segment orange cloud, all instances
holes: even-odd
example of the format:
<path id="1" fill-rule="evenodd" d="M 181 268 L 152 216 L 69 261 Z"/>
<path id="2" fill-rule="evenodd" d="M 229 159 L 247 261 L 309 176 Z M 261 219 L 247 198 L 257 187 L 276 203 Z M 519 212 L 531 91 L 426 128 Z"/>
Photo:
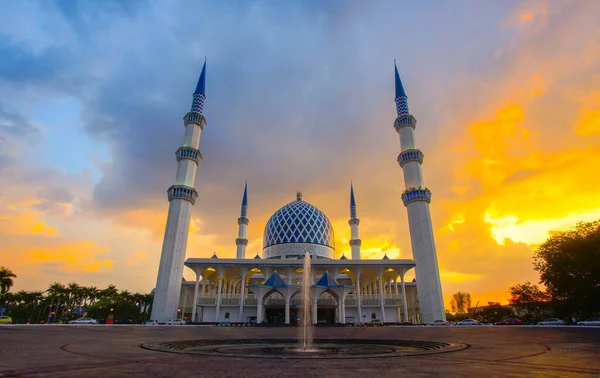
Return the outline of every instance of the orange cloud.
<path id="1" fill-rule="evenodd" d="M 591 109 L 588 107 L 583 107 L 580 112 L 580 117 L 578 121 L 575 126 L 575 130 L 578 135 L 584 136 L 592 134 L 600 134 L 600 107 L 595 109 Z"/>
<path id="2" fill-rule="evenodd" d="M 34 235 L 38 234 L 40 235 L 51 236 L 56 234 L 56 229 L 50 226 L 44 221 L 39 219 L 39 214 L 35 212 L 20 213 L 15 211 L 11 211 L 7 214 L 0 214 L 0 227 L 3 231 L 3 233 L 17 235 Z"/>
<path id="3" fill-rule="evenodd" d="M 106 259 L 98 259 L 98 255 L 106 254 L 110 249 L 103 247 L 92 241 L 85 240 L 74 243 L 55 247 L 42 248 L 38 247 L 31 248 L 27 255 L 28 260 L 33 263 L 40 263 L 43 265 L 51 265 L 57 270 L 63 272 L 98 272 L 113 269 L 113 261 Z"/>

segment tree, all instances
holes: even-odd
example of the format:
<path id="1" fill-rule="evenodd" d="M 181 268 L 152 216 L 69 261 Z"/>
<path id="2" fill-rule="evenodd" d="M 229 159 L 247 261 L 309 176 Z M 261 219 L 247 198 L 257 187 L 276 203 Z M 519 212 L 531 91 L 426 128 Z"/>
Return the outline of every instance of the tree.
<path id="1" fill-rule="evenodd" d="M 470 308 L 472 302 L 470 294 L 465 292 L 457 292 L 453 294 L 450 304 L 451 304 L 452 312 L 462 314 L 467 312 L 468 308 Z"/>
<path id="2" fill-rule="evenodd" d="M 584 223 L 578 223 L 572 230 L 556 233 L 539 246 L 534 255 L 534 267 L 540 274 L 541 281 L 546 287 L 548 292 L 557 305 L 557 312 L 564 316 L 577 313 L 583 316 L 590 315 L 600 311 L 600 220 Z"/>
<path id="3" fill-rule="evenodd" d="M 511 298 L 509 303 L 518 309 L 526 311 L 528 318 L 540 319 L 543 312 L 549 310 L 549 302 L 551 298 L 549 294 L 543 291 L 536 285 L 532 285 L 528 280 L 526 283 L 510 287 Z"/>
<path id="4" fill-rule="evenodd" d="M 0 266 L 0 294 L 5 295 L 3 294 L 7 293 L 14 284 L 14 278 L 17 278 L 16 274 L 14 274 L 10 269 L 3 267 L 5 266 Z"/>

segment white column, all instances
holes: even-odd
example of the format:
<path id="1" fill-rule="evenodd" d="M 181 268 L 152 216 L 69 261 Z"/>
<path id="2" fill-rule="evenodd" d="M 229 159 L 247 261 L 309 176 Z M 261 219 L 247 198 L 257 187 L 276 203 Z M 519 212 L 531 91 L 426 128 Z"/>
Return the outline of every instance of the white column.
<path id="1" fill-rule="evenodd" d="M 181 319 L 185 318 L 184 317 L 186 307 L 187 303 L 187 298 L 188 290 L 184 288 L 183 304 L 181 312 Z"/>
<path id="2" fill-rule="evenodd" d="M 262 298 L 259 298 L 257 304 L 257 324 L 258 324 L 262 323 L 263 317 L 263 303 Z"/>
<path id="3" fill-rule="evenodd" d="M 361 300 L 360 279 L 360 272 L 355 273 L 356 279 L 356 284 L 355 282 L 356 290 L 357 312 L 359 317 L 358 321 L 358 325 L 362 324 L 362 315 Z"/>
<path id="4" fill-rule="evenodd" d="M 219 321 L 220 310 L 221 294 L 222 289 L 223 277 L 221 274 L 218 279 L 218 283 L 216 300 L 215 321 Z"/>
<path id="5" fill-rule="evenodd" d="M 346 312 L 345 305 L 345 301 L 346 295 L 344 294 L 342 294 L 341 305 L 342 313 L 341 318 L 342 316 L 342 324 L 345 324 Z"/>
<path id="6" fill-rule="evenodd" d="M 403 305 L 403 311 L 404 321 L 407 322 L 408 320 L 408 312 L 406 295 L 405 284 L 405 278 L 404 280 L 405 271 L 401 276 L 402 295 Z"/>
<path id="7" fill-rule="evenodd" d="M 242 273 L 242 278 L 240 284 L 240 299 L 239 318 L 239 322 L 243 322 L 242 316 L 243 317 L 244 304 L 245 296 L 244 291 L 245 293 L 246 279 L 246 272 Z"/>
<path id="8" fill-rule="evenodd" d="M 381 319 L 384 323 L 386 321 L 385 316 L 385 305 L 383 291 L 383 278 L 381 273 L 379 276 L 379 297 L 381 313 L 382 314 Z"/>
<path id="9" fill-rule="evenodd" d="M 192 315 L 191 320 L 192 322 L 196 322 L 196 316 L 198 297 L 198 293 L 199 281 L 201 276 L 197 271 L 196 274 L 196 279 L 194 289 L 193 301 L 192 308 Z"/>
<path id="10" fill-rule="evenodd" d="M 290 298 L 285 297 L 285 324 L 290 324 Z"/>

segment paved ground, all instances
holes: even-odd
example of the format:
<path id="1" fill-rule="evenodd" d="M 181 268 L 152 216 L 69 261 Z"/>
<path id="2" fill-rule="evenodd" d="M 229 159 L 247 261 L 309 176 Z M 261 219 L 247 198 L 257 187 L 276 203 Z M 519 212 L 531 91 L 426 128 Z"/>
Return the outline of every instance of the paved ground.
<path id="1" fill-rule="evenodd" d="M 368 377 L 375 373 L 379 377 L 428 377 L 432 376 L 457 377 L 600 377 L 600 328 L 558 327 L 554 328 L 526 327 L 427 328 L 422 327 L 350 328 L 317 328 L 315 338 L 341 338 L 422 340 L 466 343 L 470 347 L 461 351 L 425 356 L 399 357 L 347 360 L 291 360 L 193 356 L 155 352 L 140 348 L 140 344 L 182 340 L 207 339 L 233 339 L 288 338 L 297 336 L 296 328 L 244 328 L 184 326 L 173 327 L 113 326 L 96 325 L 18 326 L 0 326 L 0 376 L 55 377 L 112 377 L 133 376 L 156 377 L 174 376 L 249 377 Z"/>

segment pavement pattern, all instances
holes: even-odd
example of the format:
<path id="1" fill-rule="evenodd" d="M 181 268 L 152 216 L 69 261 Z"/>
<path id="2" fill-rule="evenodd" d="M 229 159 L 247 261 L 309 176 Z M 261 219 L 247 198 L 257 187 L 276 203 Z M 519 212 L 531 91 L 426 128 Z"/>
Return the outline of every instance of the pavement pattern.
<path id="1" fill-rule="evenodd" d="M 259 359 L 255 358 L 185 355 L 152 351 L 141 348 L 141 344 L 204 339 L 262 339 L 295 338 L 298 334 L 298 328 L 166 326 L 63 325 L 0 325 L 0 377 L 138 377 L 363 377 L 433 377 L 600 377 L 600 328 L 503 326 L 485 327 L 397 327 L 369 328 L 315 328 L 315 338 L 416 340 L 465 343 L 469 348 L 453 352 L 417 356 L 346 359 Z"/>

